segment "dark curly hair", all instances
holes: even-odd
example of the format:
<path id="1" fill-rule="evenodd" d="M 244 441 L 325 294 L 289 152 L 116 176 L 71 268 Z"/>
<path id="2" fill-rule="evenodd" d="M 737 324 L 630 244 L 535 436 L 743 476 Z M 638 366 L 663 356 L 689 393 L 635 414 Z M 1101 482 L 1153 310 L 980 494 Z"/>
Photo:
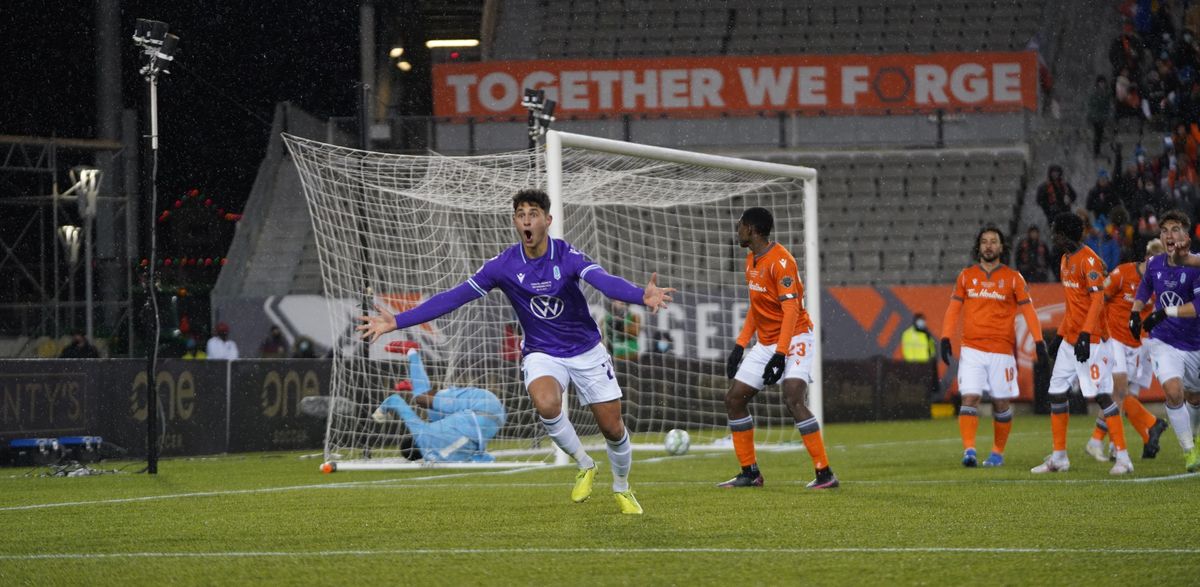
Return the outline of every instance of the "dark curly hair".
<path id="1" fill-rule="evenodd" d="M 1084 222 L 1077 214 L 1070 212 L 1062 212 L 1054 217 L 1052 227 L 1052 232 L 1063 236 L 1075 243 L 1081 243 L 1083 239 L 1084 227 Z"/>
<path id="2" fill-rule="evenodd" d="M 987 224 L 981 228 L 973 242 L 971 253 L 971 258 L 975 261 L 980 261 L 980 240 L 983 235 L 990 232 L 997 234 L 1002 246 L 999 258 L 1000 262 L 1004 263 L 1008 263 L 1009 245 L 1007 238 L 1002 230 L 998 227 L 992 224 Z"/>
<path id="3" fill-rule="evenodd" d="M 548 195 L 545 191 L 536 189 L 523 189 L 516 193 L 512 200 L 514 212 L 524 203 L 531 203 L 541 208 L 544 212 L 549 213 L 550 209 L 550 200 Z"/>

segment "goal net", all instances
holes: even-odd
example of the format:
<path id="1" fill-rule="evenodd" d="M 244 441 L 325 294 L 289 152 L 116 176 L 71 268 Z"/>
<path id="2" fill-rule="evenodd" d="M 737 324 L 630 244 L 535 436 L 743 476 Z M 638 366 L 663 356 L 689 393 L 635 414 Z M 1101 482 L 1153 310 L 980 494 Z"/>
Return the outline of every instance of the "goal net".
<path id="1" fill-rule="evenodd" d="M 372 344 L 363 343 L 344 324 L 378 304 L 398 313 L 466 280 L 486 261 L 518 241 L 512 225 L 512 196 L 521 189 L 538 186 L 552 195 L 551 237 L 563 238 L 612 273 L 642 286 L 655 271 L 660 285 L 679 289 L 670 308 L 651 315 L 643 306 L 619 307 L 588 285 L 581 286 L 612 355 L 615 374 L 623 390 L 624 418 L 636 445 L 660 448 L 664 433 L 676 427 L 690 432 L 693 449 L 728 446 L 725 361 L 749 307 L 743 266 L 746 253 L 735 241 L 735 224 L 745 208 L 766 206 L 775 216 L 774 239 L 785 245 L 801 264 L 808 310 L 819 316 L 815 173 L 812 169 L 680 151 L 551 131 L 545 149 L 474 157 L 412 156 L 361 151 L 284 135 L 301 178 L 314 227 L 324 289 L 336 335 L 324 457 L 338 470 L 449 466 L 524 466 L 555 461 L 554 445 L 546 436 L 523 386 L 520 365 L 520 328 L 506 297 L 499 290 L 425 325 L 391 333 Z M 397 384 L 411 377 L 407 342 L 416 342 L 433 389 L 480 388 L 495 394 L 503 408 L 503 424 L 482 453 L 465 458 L 409 460 L 415 432 L 401 420 L 372 417 Z M 770 386 L 752 403 L 760 448 L 799 446 L 799 441 L 778 387 Z M 569 389 L 563 406 L 586 444 L 604 445 L 589 410 L 580 407 Z M 809 405 L 820 418 L 820 354 L 816 355 Z M 401 393 L 419 418 L 437 417 Z"/>

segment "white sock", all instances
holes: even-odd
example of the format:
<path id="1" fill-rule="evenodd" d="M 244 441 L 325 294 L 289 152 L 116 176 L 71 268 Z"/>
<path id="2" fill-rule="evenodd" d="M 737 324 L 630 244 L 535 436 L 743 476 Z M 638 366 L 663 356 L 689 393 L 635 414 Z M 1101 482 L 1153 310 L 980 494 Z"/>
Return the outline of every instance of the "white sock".
<path id="1" fill-rule="evenodd" d="M 607 450 L 613 476 L 613 492 L 623 492 L 629 490 L 628 477 L 632 462 L 632 447 L 626 430 L 620 440 L 615 442 L 606 440 Z"/>
<path id="2" fill-rule="evenodd" d="M 1052 453 L 1052 457 L 1056 460 L 1061 461 L 1065 460 L 1069 460 L 1067 451 L 1054 450 Z"/>
<path id="3" fill-rule="evenodd" d="M 1191 424 L 1191 417 L 1187 408 L 1182 405 L 1174 407 L 1167 405 L 1166 410 L 1170 426 L 1174 431 L 1182 449 L 1185 451 L 1191 450 L 1194 445 Z"/>
<path id="4" fill-rule="evenodd" d="M 1185 402 L 1186 407 L 1187 406 L 1190 417 L 1191 428 L 1193 433 L 1200 431 L 1200 405 L 1193 404 L 1189 402 Z"/>
<path id="5" fill-rule="evenodd" d="M 549 435 L 560 449 L 572 456 L 582 470 L 595 467 L 595 462 L 585 451 L 575 429 L 566 417 L 564 412 L 560 412 L 559 416 L 549 420 L 539 417 Z"/>

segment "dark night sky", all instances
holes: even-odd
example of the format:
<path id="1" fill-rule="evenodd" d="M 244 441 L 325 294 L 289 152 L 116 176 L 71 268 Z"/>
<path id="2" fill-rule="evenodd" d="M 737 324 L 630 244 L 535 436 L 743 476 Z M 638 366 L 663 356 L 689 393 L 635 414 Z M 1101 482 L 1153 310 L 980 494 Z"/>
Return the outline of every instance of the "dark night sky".
<path id="1" fill-rule="evenodd" d="M 159 84 L 160 137 L 160 195 L 171 196 L 195 185 L 232 210 L 241 210 L 266 146 L 275 103 L 289 99 L 319 117 L 355 115 L 355 84 L 358 76 L 358 5 L 352 1 L 304 0 L 269 0 L 206 2 L 121 1 L 122 98 L 126 108 L 136 108 L 140 119 L 147 118 L 145 84 L 136 73 L 141 59 L 130 38 L 136 17 L 165 21 L 181 39 L 177 62 Z M 93 138 L 96 134 L 94 2 L 83 0 L 61 2 L 6 0 L 0 10 L 0 134 Z"/>

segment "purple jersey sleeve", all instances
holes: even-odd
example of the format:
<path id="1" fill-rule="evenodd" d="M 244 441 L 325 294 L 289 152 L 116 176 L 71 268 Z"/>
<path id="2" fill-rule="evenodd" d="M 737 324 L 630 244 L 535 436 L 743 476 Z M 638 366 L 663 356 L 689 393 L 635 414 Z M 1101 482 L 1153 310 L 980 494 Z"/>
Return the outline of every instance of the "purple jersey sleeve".
<path id="1" fill-rule="evenodd" d="M 593 264 L 581 271 L 580 276 L 587 282 L 609 298 L 619 300 L 631 304 L 644 305 L 644 289 L 639 287 L 620 277 L 609 274 L 597 264 Z"/>
<path id="2" fill-rule="evenodd" d="M 496 258 L 494 257 L 480 268 L 476 274 L 463 283 L 449 290 L 436 294 L 418 306 L 395 316 L 395 321 L 398 329 L 402 329 L 428 322 L 444 315 L 474 300 L 485 296 L 496 285 L 492 276 L 491 267 Z"/>

